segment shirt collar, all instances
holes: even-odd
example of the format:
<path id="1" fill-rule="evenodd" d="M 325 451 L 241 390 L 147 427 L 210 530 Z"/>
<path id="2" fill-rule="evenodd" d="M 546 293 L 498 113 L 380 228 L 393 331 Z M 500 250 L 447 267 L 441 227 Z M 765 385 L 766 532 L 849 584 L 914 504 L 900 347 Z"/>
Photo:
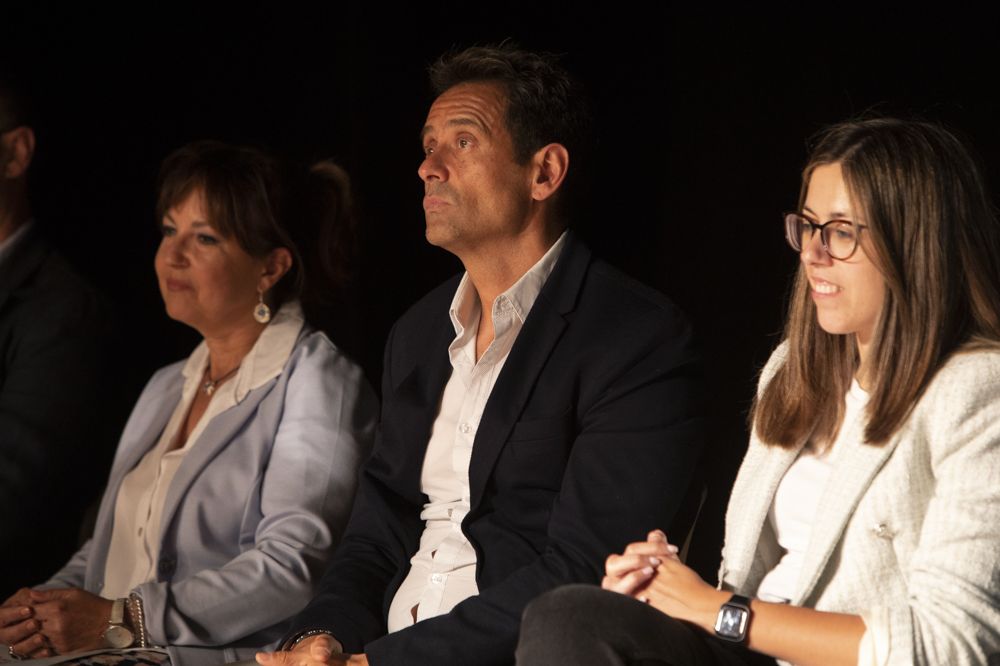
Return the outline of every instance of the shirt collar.
<path id="1" fill-rule="evenodd" d="M 536 263 L 510 287 L 499 295 L 494 302 L 492 316 L 495 322 L 504 309 L 511 308 L 522 324 L 525 321 L 544 284 L 551 273 L 565 243 L 566 234 L 565 230 L 556 241 Z M 462 337 L 463 332 L 477 324 L 480 308 L 478 295 L 466 271 L 462 277 L 451 304 L 449 314 L 457 337 Z"/>
<path id="2" fill-rule="evenodd" d="M 251 350 L 244 358 L 234 379 L 219 389 L 232 391 L 235 403 L 241 402 L 251 390 L 257 388 L 280 374 L 287 361 L 305 323 L 300 304 L 296 301 L 291 301 L 282 305 L 261 333 Z M 208 348 L 203 340 L 188 359 L 182 371 L 186 383 L 193 381 L 200 382 L 208 362 Z"/>
<path id="3" fill-rule="evenodd" d="M 0 244 L 0 264 L 4 263 L 9 257 L 18 243 L 26 236 L 29 230 L 34 224 L 33 220 L 29 220 L 16 229 L 13 234 Z"/>

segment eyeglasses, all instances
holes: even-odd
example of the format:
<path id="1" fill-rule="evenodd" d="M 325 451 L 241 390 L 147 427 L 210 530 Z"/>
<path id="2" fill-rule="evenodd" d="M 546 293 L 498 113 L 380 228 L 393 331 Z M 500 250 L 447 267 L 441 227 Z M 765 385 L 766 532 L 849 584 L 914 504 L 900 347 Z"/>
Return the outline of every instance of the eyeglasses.
<path id="1" fill-rule="evenodd" d="M 853 255 L 857 248 L 860 234 L 867 226 L 853 223 L 846 220 L 833 220 L 820 224 L 798 213 L 787 213 L 784 218 L 786 239 L 791 247 L 797 252 L 802 252 L 803 248 L 809 243 L 816 231 L 820 232 L 821 243 L 824 250 L 831 258 L 839 260 L 847 260 Z"/>

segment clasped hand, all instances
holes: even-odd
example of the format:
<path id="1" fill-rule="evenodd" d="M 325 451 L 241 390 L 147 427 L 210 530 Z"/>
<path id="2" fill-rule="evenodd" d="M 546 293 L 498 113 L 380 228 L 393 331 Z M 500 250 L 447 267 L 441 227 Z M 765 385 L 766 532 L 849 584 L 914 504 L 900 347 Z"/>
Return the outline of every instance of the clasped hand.
<path id="1" fill-rule="evenodd" d="M 290 650 L 282 651 L 257 653 L 256 659 L 259 664 L 266 666 L 368 666 L 368 661 L 364 654 L 352 655 L 341 652 L 339 643 L 335 642 L 329 635 L 319 634 L 303 639 Z"/>
<path id="2" fill-rule="evenodd" d="M 12 647 L 17 655 L 35 658 L 45 657 L 103 647 L 102 636 L 110 617 L 112 602 L 77 588 L 45 590 L 33 590 L 24 587 L 0 605 L 0 642 Z"/>
<path id="3" fill-rule="evenodd" d="M 677 619 L 693 623 L 708 631 L 712 630 L 719 607 L 727 600 L 729 595 L 716 589 L 701 579 L 699 575 L 680 561 L 677 547 L 669 543 L 665 534 L 658 529 L 648 533 L 646 541 L 630 543 L 621 555 L 613 554 L 606 559 L 606 574 L 602 581 L 602 588 L 631 596 Z"/>

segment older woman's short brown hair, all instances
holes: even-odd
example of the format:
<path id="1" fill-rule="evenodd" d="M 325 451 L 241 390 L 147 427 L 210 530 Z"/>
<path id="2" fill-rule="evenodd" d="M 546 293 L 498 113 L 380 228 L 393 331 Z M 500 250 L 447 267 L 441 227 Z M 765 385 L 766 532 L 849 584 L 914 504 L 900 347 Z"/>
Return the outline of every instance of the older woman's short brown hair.
<path id="1" fill-rule="evenodd" d="M 274 307 L 291 298 L 302 299 L 308 317 L 310 306 L 322 303 L 341 287 L 349 276 L 354 249 L 354 227 L 349 180 L 345 171 L 332 162 L 324 161 L 304 170 L 283 165 L 258 149 L 230 145 L 216 141 L 199 141 L 182 147 L 167 157 L 161 166 L 157 205 L 157 219 L 162 220 L 165 214 L 196 191 L 202 192 L 209 222 L 220 234 L 233 239 L 251 256 L 262 257 L 278 247 L 288 248 L 293 258 L 293 266 L 266 298 Z"/>

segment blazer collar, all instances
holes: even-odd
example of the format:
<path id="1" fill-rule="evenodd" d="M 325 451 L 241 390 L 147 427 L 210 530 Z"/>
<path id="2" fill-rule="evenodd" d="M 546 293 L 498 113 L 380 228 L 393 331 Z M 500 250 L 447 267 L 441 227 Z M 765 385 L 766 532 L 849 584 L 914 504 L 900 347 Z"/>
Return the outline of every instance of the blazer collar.
<path id="1" fill-rule="evenodd" d="M 198 439 L 185 455 L 177 470 L 165 498 L 161 523 L 161 537 L 168 531 L 175 512 L 181 500 L 197 477 L 220 451 L 230 444 L 249 419 L 255 415 L 258 405 L 270 391 L 279 378 L 275 377 L 263 385 L 249 392 L 241 402 L 216 415 L 205 427 Z"/>
<path id="2" fill-rule="evenodd" d="M 798 589 L 791 603 L 799 606 L 812 593 L 860 500 L 869 487 L 873 479 L 893 452 L 900 439 L 899 433 L 883 446 L 863 444 L 863 431 L 865 419 L 858 419 L 847 432 L 848 437 L 840 443 L 845 445 L 844 450 L 831 452 L 838 457 L 834 462 L 834 467 L 821 496 L 799 579 Z"/>
<path id="3" fill-rule="evenodd" d="M 848 426 L 843 449 L 830 453 L 836 457 L 832 471 L 820 499 L 797 587 L 792 604 L 801 605 L 814 590 L 858 503 L 900 440 L 898 434 L 882 447 L 862 443 L 864 419 L 859 419 Z M 725 570 L 736 575 L 729 582 L 738 589 L 742 589 L 752 571 L 754 561 L 761 553 L 761 534 L 780 482 L 801 451 L 804 443 L 790 449 L 768 446 L 755 442 L 741 466 L 730 500 L 726 518 Z"/>
<path id="4" fill-rule="evenodd" d="M 531 394 L 536 380 L 567 325 L 566 315 L 574 309 L 591 259 L 591 251 L 571 232 L 567 232 L 562 253 L 540 292 L 512 348 L 485 407 L 474 443 L 469 472 L 471 509 L 475 509 L 482 498 L 486 485 L 500 452 Z"/>
<path id="5" fill-rule="evenodd" d="M 13 248 L 10 254 L 0 266 L 0 308 L 2 308 L 10 296 L 36 272 L 50 252 L 49 248 L 39 235 L 33 224 L 26 232 L 25 236 L 17 240 L 17 246 Z"/>

